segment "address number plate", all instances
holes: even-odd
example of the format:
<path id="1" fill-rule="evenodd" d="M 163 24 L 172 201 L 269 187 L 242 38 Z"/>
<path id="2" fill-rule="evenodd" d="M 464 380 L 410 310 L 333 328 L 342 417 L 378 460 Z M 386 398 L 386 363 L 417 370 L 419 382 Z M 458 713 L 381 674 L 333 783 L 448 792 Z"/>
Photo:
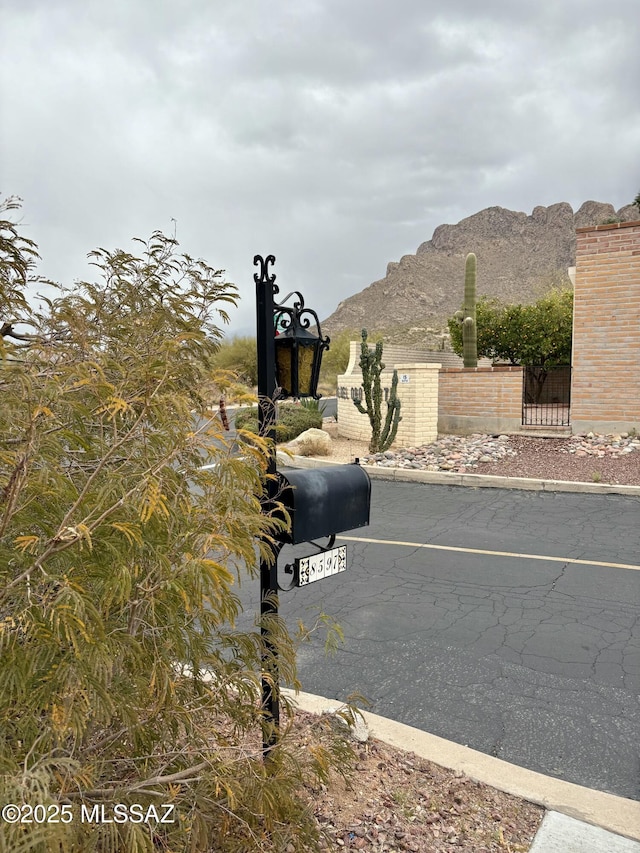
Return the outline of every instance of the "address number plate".
<path id="1" fill-rule="evenodd" d="M 332 549 L 321 552 L 308 557 L 298 558 L 295 562 L 296 568 L 297 586 L 303 586 L 345 571 L 347 566 L 347 550 L 345 544 Z"/>

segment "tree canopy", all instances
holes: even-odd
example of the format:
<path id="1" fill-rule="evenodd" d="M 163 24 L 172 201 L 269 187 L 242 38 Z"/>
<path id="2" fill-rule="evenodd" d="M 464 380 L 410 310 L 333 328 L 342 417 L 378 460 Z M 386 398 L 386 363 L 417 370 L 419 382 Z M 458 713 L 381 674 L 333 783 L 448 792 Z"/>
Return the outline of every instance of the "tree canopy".
<path id="1" fill-rule="evenodd" d="M 304 778 L 326 778 L 333 752 L 345 759 L 342 741 L 301 755 L 283 739 L 268 767 L 260 755 L 260 671 L 266 647 L 258 629 L 241 632 L 234 627 L 241 608 L 233 585 L 255 576 L 258 553 L 271 555 L 270 541 L 281 523 L 261 512 L 260 499 L 266 467 L 265 443 L 254 435 L 241 458 L 233 455 L 218 420 L 211 418 L 199 389 L 209 376 L 228 308 L 238 295 L 219 270 L 178 251 L 177 241 L 158 232 L 136 244 L 138 252 L 98 249 L 90 254 L 100 280 L 61 288 L 39 308 L 31 308 L 25 289 L 38 258 L 35 244 L 21 236 L 12 214 L 19 202 L 9 198 L 0 209 L 0 796 L 2 802 L 47 806 L 74 820 L 1 826 L 0 851 L 34 851 L 281 850 L 294 838 L 300 849 L 311 849 L 318 831 L 297 793 Z M 113 804 L 174 805 L 173 823 L 90 823 L 80 821 L 80 807 L 111 809 Z M 277 619 L 271 627 L 282 679 L 296 685 L 294 640 Z"/>
<path id="2" fill-rule="evenodd" d="M 494 361 L 505 361 L 515 365 L 537 365 L 549 368 L 563 364 L 570 364 L 571 358 L 573 303 L 573 291 L 568 287 L 552 289 L 534 303 L 527 305 L 502 303 L 498 300 L 483 297 L 478 301 L 476 314 L 478 357 L 490 358 Z M 453 319 L 448 322 L 452 348 L 458 355 L 462 355 L 462 337 L 459 324 Z"/>

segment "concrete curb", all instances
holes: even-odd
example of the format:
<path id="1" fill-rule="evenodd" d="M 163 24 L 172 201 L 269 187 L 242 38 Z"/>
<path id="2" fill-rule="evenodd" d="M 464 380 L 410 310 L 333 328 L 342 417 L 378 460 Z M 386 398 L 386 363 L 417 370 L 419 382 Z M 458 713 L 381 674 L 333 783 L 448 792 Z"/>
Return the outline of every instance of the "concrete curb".
<path id="1" fill-rule="evenodd" d="M 447 769 L 462 772 L 472 779 L 539 805 L 550 811 L 556 812 L 625 837 L 640 841 L 640 803 L 544 775 L 518 766 L 401 723 L 364 711 L 363 715 L 372 736 L 394 747 L 410 751 Z M 317 714 L 338 709 L 343 704 L 337 701 L 302 692 L 283 690 L 301 710 Z"/>
<path id="2" fill-rule="evenodd" d="M 640 486 L 592 483 L 496 476 L 490 475 L 451 473 L 361 465 L 371 478 L 402 482 L 409 482 L 478 488 L 518 489 L 535 491 L 604 494 L 618 494 L 630 496 L 640 496 Z M 345 464 L 318 457 L 290 456 L 282 451 L 278 451 L 277 458 L 280 465 L 301 468 L 312 468 Z"/>

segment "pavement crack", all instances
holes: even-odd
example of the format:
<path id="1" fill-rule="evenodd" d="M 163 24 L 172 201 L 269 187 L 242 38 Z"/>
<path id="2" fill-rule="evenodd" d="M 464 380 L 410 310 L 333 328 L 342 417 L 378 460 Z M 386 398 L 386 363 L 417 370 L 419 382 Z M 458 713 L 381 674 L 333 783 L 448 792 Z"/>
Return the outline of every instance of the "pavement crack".
<path id="1" fill-rule="evenodd" d="M 553 581 L 550 588 L 550 592 L 555 592 L 557 583 L 564 578 L 564 575 L 569 565 L 568 561 L 562 565 L 559 573 L 557 577 Z"/>
<path id="2" fill-rule="evenodd" d="M 502 750 L 504 739 L 506 735 L 505 723 L 502 714 L 500 714 L 499 721 L 500 727 L 500 731 L 488 753 L 494 757 L 499 758 Z"/>

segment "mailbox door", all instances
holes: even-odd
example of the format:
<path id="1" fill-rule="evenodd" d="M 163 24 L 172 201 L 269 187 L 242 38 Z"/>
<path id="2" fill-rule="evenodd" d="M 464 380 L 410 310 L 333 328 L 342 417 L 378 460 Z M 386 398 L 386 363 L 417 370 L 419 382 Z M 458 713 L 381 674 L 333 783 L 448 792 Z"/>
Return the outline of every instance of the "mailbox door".
<path id="1" fill-rule="evenodd" d="M 292 532 L 281 534 L 281 541 L 293 544 L 297 544 L 368 525 L 370 516 L 370 502 L 371 486 L 368 474 L 357 464 L 308 469 L 290 469 L 279 474 L 283 488 L 280 497 L 292 518 Z"/>

